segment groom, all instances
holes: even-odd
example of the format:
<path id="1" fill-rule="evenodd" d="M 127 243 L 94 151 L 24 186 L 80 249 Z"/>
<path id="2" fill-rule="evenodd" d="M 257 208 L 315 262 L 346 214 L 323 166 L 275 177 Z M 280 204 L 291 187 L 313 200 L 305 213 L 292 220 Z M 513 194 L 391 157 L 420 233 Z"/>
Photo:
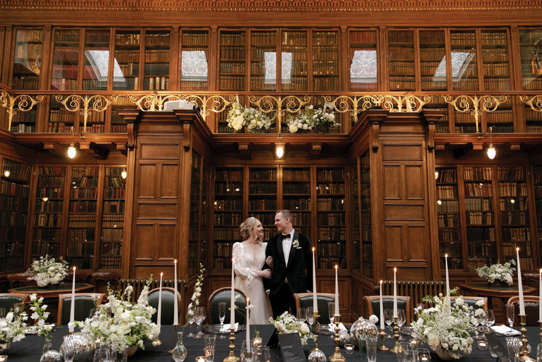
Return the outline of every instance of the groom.
<path id="1" fill-rule="evenodd" d="M 266 279 L 266 287 L 270 292 L 269 297 L 275 319 L 290 308 L 292 313 L 296 317 L 296 307 L 293 293 L 303 293 L 312 289 L 312 245 L 310 240 L 307 236 L 300 234 L 293 229 L 291 221 L 292 217 L 291 213 L 287 210 L 278 210 L 275 216 L 275 225 L 279 234 L 269 239 L 266 251 L 266 264 L 263 269 L 271 268 L 272 272 L 270 280 Z"/>

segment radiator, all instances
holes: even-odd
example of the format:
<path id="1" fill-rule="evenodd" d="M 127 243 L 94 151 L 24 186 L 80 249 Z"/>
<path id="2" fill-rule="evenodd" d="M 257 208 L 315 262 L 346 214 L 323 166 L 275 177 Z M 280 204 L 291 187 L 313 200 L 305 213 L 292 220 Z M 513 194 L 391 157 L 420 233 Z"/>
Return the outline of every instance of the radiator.
<path id="1" fill-rule="evenodd" d="M 433 296 L 437 295 L 440 293 L 445 294 L 446 284 L 444 281 L 397 281 L 397 294 L 403 296 L 410 296 L 412 309 L 413 309 L 420 303 L 424 304 L 424 308 L 430 307 L 423 302 L 423 298 L 428 295 Z M 393 280 L 385 280 L 383 283 L 383 295 L 393 295 Z M 411 316 L 414 316 L 413 311 L 411 309 Z"/>

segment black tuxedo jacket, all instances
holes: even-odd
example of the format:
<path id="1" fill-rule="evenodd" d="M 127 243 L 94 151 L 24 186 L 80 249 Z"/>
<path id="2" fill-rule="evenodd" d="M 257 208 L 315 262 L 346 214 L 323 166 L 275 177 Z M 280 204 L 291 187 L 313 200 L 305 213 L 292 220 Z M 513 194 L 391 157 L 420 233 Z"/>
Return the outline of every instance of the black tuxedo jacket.
<path id="1" fill-rule="evenodd" d="M 270 255 L 273 259 L 273 266 L 271 279 L 265 279 L 266 283 L 266 289 L 269 289 L 271 294 L 276 294 L 284 282 L 287 277 L 288 283 L 293 293 L 302 293 L 312 289 L 312 245 L 310 240 L 307 236 L 294 232 L 291 249 L 288 262 L 284 258 L 284 253 L 282 245 L 282 235 L 280 234 L 269 239 L 266 251 L 266 258 Z M 296 239 L 299 244 L 298 248 L 294 246 Z M 264 269 L 270 268 L 266 263 Z"/>

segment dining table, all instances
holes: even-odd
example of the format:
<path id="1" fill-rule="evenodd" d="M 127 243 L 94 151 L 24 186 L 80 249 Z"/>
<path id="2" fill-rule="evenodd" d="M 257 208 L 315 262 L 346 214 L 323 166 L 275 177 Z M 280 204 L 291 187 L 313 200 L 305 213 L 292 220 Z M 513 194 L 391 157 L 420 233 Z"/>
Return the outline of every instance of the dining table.
<path id="1" fill-rule="evenodd" d="M 172 325 L 162 326 L 160 338 L 162 345 L 154 346 L 150 343 L 146 343 L 144 349 L 138 349 L 134 355 L 128 358 L 128 362 L 153 362 L 172 361 L 172 355 L 168 352 L 175 347 L 175 330 Z M 44 342 L 42 338 L 35 335 L 28 335 L 23 340 L 12 344 L 8 357 L 8 362 L 34 362 L 39 360 Z M 187 337 L 189 332 L 196 332 L 196 326 L 179 326 L 177 330 L 185 332 L 183 340 L 188 353 L 185 361 L 196 362 L 196 357 L 204 355 L 204 339 L 196 339 Z M 491 357 L 489 350 L 478 350 L 475 342 L 471 354 L 463 356 L 461 362 L 468 362 L 473 361 L 480 362 L 494 362 L 495 358 Z M 318 346 L 328 358 L 334 353 L 335 344 L 331 335 L 321 333 L 318 337 Z M 229 338 L 220 339 L 216 338 L 216 342 L 214 362 L 221 362 L 229 355 Z M 527 327 L 527 338 L 532 348 L 531 356 L 536 357 L 537 346 L 540 342 L 540 327 Z M 252 331 L 259 331 L 263 344 L 267 344 L 274 331 L 274 327 L 270 325 L 256 325 L 251 327 Z M 64 336 L 68 334 L 68 326 L 62 326 L 53 333 L 52 348 L 58 350 L 60 347 Z M 397 355 L 389 351 L 377 350 L 377 361 L 392 362 L 397 362 Z M 347 361 L 367 360 L 360 356 L 359 352 L 356 348 L 353 354 L 347 354 L 344 348 L 340 348 L 341 353 Z M 245 337 L 245 331 L 240 331 L 235 334 L 235 355 L 239 357 L 241 344 Z M 284 361 L 279 347 L 270 348 L 271 361 L 275 362 Z M 310 339 L 304 349 L 306 358 L 314 346 L 314 342 Z M 395 345 L 395 339 L 389 338 L 383 342 L 389 349 Z M 503 335 L 499 337 L 506 350 L 506 343 Z M 439 361 L 438 355 L 432 354 L 432 361 Z M 410 336 L 402 336 L 407 340 Z M 379 340 L 379 346 L 383 341 Z M 228 333 L 225 337 L 229 337 Z"/>
<path id="2" fill-rule="evenodd" d="M 491 298 L 497 298 L 501 300 L 505 305 L 509 298 L 513 296 L 517 296 L 519 292 L 518 285 L 514 284 L 510 286 L 493 286 L 486 283 L 469 283 L 467 284 L 463 284 L 459 287 L 465 292 L 465 295 L 479 296 L 488 298 L 488 308 L 492 309 L 493 307 Z M 523 292 L 525 295 L 529 295 L 537 291 L 537 289 L 533 287 L 526 285 L 522 285 Z"/>

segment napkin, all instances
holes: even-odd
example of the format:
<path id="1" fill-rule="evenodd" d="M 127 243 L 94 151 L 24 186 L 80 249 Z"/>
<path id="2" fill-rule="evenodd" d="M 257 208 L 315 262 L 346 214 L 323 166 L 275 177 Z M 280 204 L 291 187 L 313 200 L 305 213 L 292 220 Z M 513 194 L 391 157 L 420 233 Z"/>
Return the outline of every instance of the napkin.
<path id="1" fill-rule="evenodd" d="M 491 329 L 495 332 L 502 335 L 511 336 L 521 335 L 521 332 L 511 328 L 504 325 L 499 325 L 501 326 L 492 326 Z"/>
<path id="2" fill-rule="evenodd" d="M 222 328 L 221 327 L 220 332 L 230 332 L 231 326 L 230 324 L 224 324 Z M 239 323 L 235 323 L 235 327 L 234 331 L 237 332 L 239 328 Z"/>

